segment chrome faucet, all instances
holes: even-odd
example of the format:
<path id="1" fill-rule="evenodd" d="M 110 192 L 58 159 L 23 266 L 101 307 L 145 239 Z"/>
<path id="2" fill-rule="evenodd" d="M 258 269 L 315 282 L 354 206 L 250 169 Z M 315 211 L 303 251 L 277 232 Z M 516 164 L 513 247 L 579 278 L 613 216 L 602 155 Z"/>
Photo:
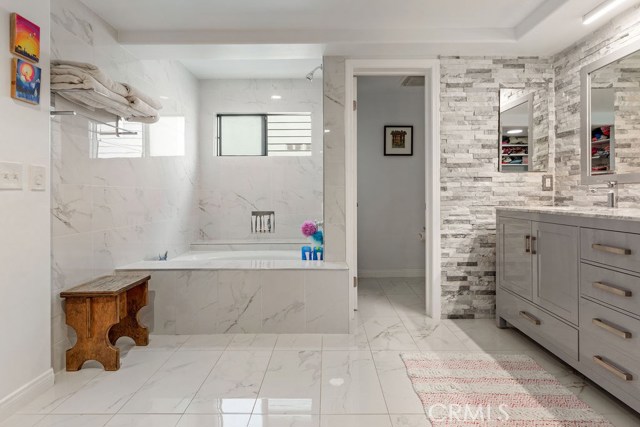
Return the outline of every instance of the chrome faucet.
<path id="1" fill-rule="evenodd" d="M 609 181 L 607 184 L 608 188 L 607 197 L 608 204 L 606 205 L 610 208 L 615 208 L 617 207 L 618 197 L 618 183 L 615 181 Z"/>

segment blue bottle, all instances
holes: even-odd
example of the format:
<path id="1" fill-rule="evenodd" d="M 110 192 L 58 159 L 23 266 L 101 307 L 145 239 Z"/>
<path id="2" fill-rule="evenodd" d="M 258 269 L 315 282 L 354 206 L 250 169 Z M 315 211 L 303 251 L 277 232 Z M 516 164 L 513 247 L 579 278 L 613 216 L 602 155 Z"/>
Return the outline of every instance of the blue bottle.
<path id="1" fill-rule="evenodd" d="M 302 260 L 312 260 L 313 256 L 313 252 L 311 246 L 303 246 L 301 250 Z"/>
<path id="2" fill-rule="evenodd" d="M 313 260 L 322 261 L 323 261 L 323 248 L 320 246 L 316 247 L 315 247 L 313 251 Z"/>

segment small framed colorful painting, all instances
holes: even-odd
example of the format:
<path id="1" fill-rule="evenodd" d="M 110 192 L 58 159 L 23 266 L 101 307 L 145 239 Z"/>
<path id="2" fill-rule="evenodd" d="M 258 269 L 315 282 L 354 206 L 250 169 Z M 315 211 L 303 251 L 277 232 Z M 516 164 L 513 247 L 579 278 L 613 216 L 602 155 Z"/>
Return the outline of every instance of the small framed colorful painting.
<path id="1" fill-rule="evenodd" d="M 384 156 L 413 156 L 413 126 L 384 126 Z"/>
<path id="2" fill-rule="evenodd" d="M 40 50 L 40 27 L 16 13 L 11 13 L 11 29 L 10 46 L 11 52 L 30 61 L 39 62 Z"/>
<path id="3" fill-rule="evenodd" d="M 11 96 L 15 99 L 34 104 L 40 104 L 41 71 L 40 68 L 28 62 L 21 59 L 14 58 L 12 61 L 12 77 Z"/>

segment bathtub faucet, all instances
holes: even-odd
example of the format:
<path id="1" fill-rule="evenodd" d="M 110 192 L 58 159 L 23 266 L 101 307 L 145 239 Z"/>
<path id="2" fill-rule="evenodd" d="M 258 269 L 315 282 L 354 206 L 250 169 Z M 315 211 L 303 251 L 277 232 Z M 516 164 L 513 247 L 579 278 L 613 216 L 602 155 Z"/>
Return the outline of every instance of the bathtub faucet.
<path id="1" fill-rule="evenodd" d="M 275 233 L 275 211 L 252 211 L 251 216 L 251 234 L 264 233 Z"/>

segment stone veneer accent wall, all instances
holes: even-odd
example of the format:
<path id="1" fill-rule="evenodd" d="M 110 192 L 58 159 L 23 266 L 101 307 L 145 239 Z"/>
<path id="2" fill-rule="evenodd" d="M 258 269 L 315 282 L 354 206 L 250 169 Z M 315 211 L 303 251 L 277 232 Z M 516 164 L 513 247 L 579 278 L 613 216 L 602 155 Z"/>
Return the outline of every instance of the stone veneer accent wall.
<path id="1" fill-rule="evenodd" d="M 591 206 L 595 205 L 606 206 L 606 196 L 601 190 L 591 194 L 589 186 L 581 185 L 580 152 L 580 71 L 582 67 L 614 51 L 640 36 L 640 6 L 636 6 L 622 13 L 591 35 L 552 57 L 555 76 L 555 89 L 556 127 L 555 172 L 556 204 L 563 206 Z M 637 207 L 640 200 L 640 185 L 626 185 L 619 187 L 620 207 Z"/>
<path id="2" fill-rule="evenodd" d="M 542 173 L 498 173 L 498 140 L 499 88 L 547 88 L 553 91 L 553 71 L 549 59 L 529 58 L 461 57 L 442 57 L 441 62 L 441 135 L 442 295 L 442 316 L 450 318 L 472 318 L 493 317 L 495 310 L 495 210 L 496 206 L 541 205 L 553 205 L 553 193 L 542 191 Z M 553 150 L 553 138 L 549 138 Z M 552 116 L 549 125 L 553 126 Z"/>

